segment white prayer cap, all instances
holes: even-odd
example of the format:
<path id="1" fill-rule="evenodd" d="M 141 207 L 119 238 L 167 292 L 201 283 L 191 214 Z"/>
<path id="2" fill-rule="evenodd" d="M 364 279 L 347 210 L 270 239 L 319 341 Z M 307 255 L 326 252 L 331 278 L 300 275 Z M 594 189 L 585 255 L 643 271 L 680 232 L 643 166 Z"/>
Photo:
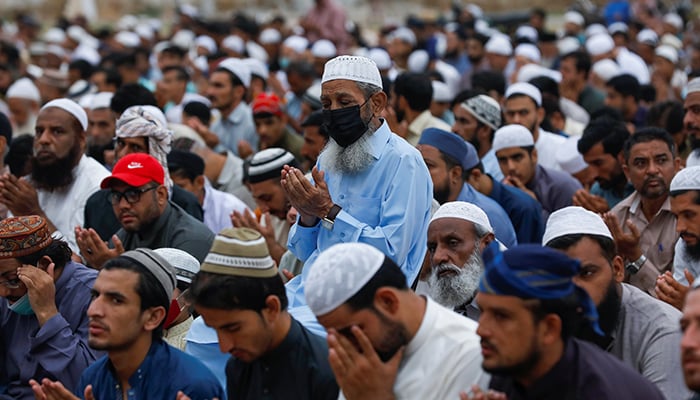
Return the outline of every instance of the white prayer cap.
<path id="1" fill-rule="evenodd" d="M 542 244 L 546 246 L 550 242 L 555 239 L 568 235 L 574 235 L 585 234 L 603 236 L 613 240 L 612 234 L 603 220 L 598 214 L 577 206 L 570 206 L 558 210 L 549 215 L 542 241 Z"/>
<path id="2" fill-rule="evenodd" d="M 324 39 L 320 39 L 313 43 L 311 47 L 311 53 L 314 57 L 323 58 L 331 58 L 337 56 L 337 51 L 336 47 L 330 40 Z"/>
<path id="3" fill-rule="evenodd" d="M 628 27 L 626 23 L 619 21 L 615 22 L 614 22 L 608 26 L 607 30 L 610 35 L 613 35 L 617 33 L 627 33 L 628 31 Z"/>
<path id="4" fill-rule="evenodd" d="M 40 112 L 48 108 L 54 107 L 59 108 L 67 112 L 73 116 L 80 124 L 85 131 L 88 126 L 88 120 L 87 115 L 85 111 L 79 104 L 72 100 L 65 98 L 59 98 L 51 101 L 47 103 L 42 107 L 41 106 Z"/>
<path id="5" fill-rule="evenodd" d="M 210 54 L 216 53 L 218 47 L 215 41 L 212 37 L 205 35 L 199 35 L 195 40 L 195 44 L 196 46 L 205 48 Z"/>
<path id="6" fill-rule="evenodd" d="M 179 12 L 182 14 L 187 16 L 191 18 L 196 18 L 199 16 L 199 12 L 197 8 L 195 6 L 188 4 L 182 4 L 179 8 Z"/>
<path id="7" fill-rule="evenodd" d="M 280 33 L 277 29 L 271 28 L 266 28 L 260 33 L 259 38 L 259 42 L 264 45 L 265 44 L 275 44 L 280 43 L 282 38 Z"/>
<path id="8" fill-rule="evenodd" d="M 524 95 L 530 97 L 536 104 L 539 108 L 541 106 L 542 100 L 541 92 L 538 88 L 531 84 L 526 82 L 518 82 L 510 85 L 507 89 L 505 93 L 505 98 L 507 99 L 514 95 Z"/>
<path id="9" fill-rule="evenodd" d="M 194 256 L 182 250 L 174 248 L 158 248 L 153 251 L 167 261 L 174 267 L 175 275 L 177 280 L 185 283 L 190 284 L 195 275 L 200 271 L 200 263 Z"/>
<path id="10" fill-rule="evenodd" d="M 88 93 L 79 98 L 78 103 L 83 109 L 89 110 L 91 107 L 91 105 L 95 96 L 96 95 L 92 93 Z"/>
<path id="11" fill-rule="evenodd" d="M 486 43 L 484 49 L 486 53 L 490 53 L 495 54 L 506 56 L 511 56 L 513 51 L 512 45 L 509 38 L 505 34 L 498 33 L 491 37 Z"/>
<path id="12" fill-rule="evenodd" d="M 572 23 L 579 26 L 583 27 L 585 23 L 585 19 L 584 19 L 583 15 L 578 12 L 574 11 L 569 11 L 564 14 L 564 22 L 567 23 Z"/>
<path id="13" fill-rule="evenodd" d="M 262 78 L 267 81 L 269 77 L 269 70 L 266 64 L 259 60 L 255 58 L 247 58 L 242 60 L 248 67 L 252 75 L 256 75 Z"/>
<path id="14" fill-rule="evenodd" d="M 127 14 L 123 16 L 117 21 L 116 26 L 117 30 L 130 30 L 134 28 L 138 23 L 138 18 L 133 15 Z"/>
<path id="15" fill-rule="evenodd" d="M 657 33 L 651 29 L 645 28 L 638 33 L 636 37 L 637 42 L 645 44 L 650 46 L 655 47 L 658 43 L 659 38 Z"/>
<path id="16" fill-rule="evenodd" d="M 189 49 L 195 39 L 195 35 L 192 31 L 188 30 L 180 30 L 175 33 L 171 39 L 172 44 L 182 49 Z"/>
<path id="17" fill-rule="evenodd" d="M 73 60 L 84 60 L 94 66 L 98 65 L 101 59 L 101 58 L 97 50 L 89 46 L 81 44 L 73 51 L 71 58 Z"/>
<path id="18" fill-rule="evenodd" d="M 111 100 L 114 94 L 110 92 L 100 92 L 93 95 L 92 100 L 88 108 L 94 110 L 105 108 L 110 108 Z"/>
<path id="19" fill-rule="evenodd" d="M 65 51 L 61 46 L 54 44 L 50 44 L 46 46 L 46 50 L 47 54 L 52 54 L 62 58 L 65 56 Z"/>
<path id="20" fill-rule="evenodd" d="M 218 68 L 223 68 L 230 72 L 240 79 L 243 84 L 245 88 L 250 88 L 251 74 L 249 66 L 240 59 L 230 57 L 222 61 L 218 64 Z"/>
<path id="21" fill-rule="evenodd" d="M 284 40 L 283 46 L 290 48 L 294 51 L 299 54 L 305 52 L 307 48 L 309 43 L 307 39 L 301 36 L 293 35 Z"/>
<path id="22" fill-rule="evenodd" d="M 678 61 L 678 51 L 674 48 L 668 45 L 659 45 L 655 50 L 655 55 L 663 58 L 669 61 L 675 65 Z"/>
<path id="23" fill-rule="evenodd" d="M 371 246 L 363 243 L 342 243 L 334 245 L 322 252 L 311 266 L 305 282 L 305 294 L 307 305 L 316 316 L 321 316 L 327 314 L 341 306 L 363 288 L 365 284 L 371 280 L 384 262 L 386 257 L 383 253 Z"/>
<path id="24" fill-rule="evenodd" d="M 135 48 L 139 46 L 141 42 L 140 38 L 136 33 L 129 31 L 120 31 L 115 35 L 114 40 L 122 45 L 127 48 Z"/>
<path id="25" fill-rule="evenodd" d="M 517 46 L 514 51 L 515 56 L 521 56 L 526 58 L 534 63 L 540 63 L 541 59 L 541 54 L 539 50 L 536 45 L 528 43 L 522 43 Z"/>
<path id="26" fill-rule="evenodd" d="M 474 19 L 479 20 L 483 18 L 483 11 L 481 7 L 476 4 L 472 3 L 469 3 L 465 5 L 464 9 L 470 13 Z"/>
<path id="27" fill-rule="evenodd" d="M 622 73 L 620 68 L 616 62 L 612 60 L 608 59 L 603 59 L 593 64 L 592 68 L 592 72 L 596 75 L 600 77 L 605 83 L 614 77 L 619 75 Z"/>
<path id="28" fill-rule="evenodd" d="M 368 51 L 367 57 L 373 60 L 377 65 L 380 70 L 386 70 L 391 68 L 393 64 L 389 54 L 387 51 L 381 48 L 373 48 Z"/>
<path id="29" fill-rule="evenodd" d="M 559 55 L 563 55 L 579 50 L 580 48 L 580 42 L 576 37 L 568 36 L 561 39 L 557 42 L 557 47 Z"/>
<path id="30" fill-rule="evenodd" d="M 30 55 L 33 56 L 42 56 L 46 55 L 47 51 L 47 45 L 43 42 L 34 42 L 29 45 L 28 50 Z"/>
<path id="31" fill-rule="evenodd" d="M 433 94 L 432 101 L 439 102 L 448 103 L 452 101 L 453 99 L 452 93 L 449 87 L 446 83 L 440 81 L 435 80 L 431 81 L 433 90 Z"/>
<path id="32" fill-rule="evenodd" d="M 462 201 L 454 201 L 452 202 L 447 202 L 440 206 L 438 210 L 433 215 L 430 221 L 430 223 L 438 219 L 445 218 L 453 218 L 462 219 L 479 225 L 492 234 L 494 231 L 486 214 L 481 208 L 474 204 Z"/>
<path id="33" fill-rule="evenodd" d="M 245 44 L 244 40 L 240 37 L 235 35 L 230 35 L 223 39 L 222 43 L 222 47 L 226 48 L 239 54 L 243 54 L 245 51 Z"/>
<path id="34" fill-rule="evenodd" d="M 681 31 L 683 28 L 683 20 L 679 14 L 675 13 L 667 13 L 663 18 L 663 22 L 668 24 L 674 27 L 676 30 Z"/>
<path id="35" fill-rule="evenodd" d="M 515 38 L 522 38 L 527 40 L 532 43 L 537 43 L 538 39 L 538 33 L 536 29 L 531 26 L 527 25 L 522 26 L 518 27 L 515 33 Z"/>
<path id="36" fill-rule="evenodd" d="M 198 70 L 207 73 L 209 70 L 209 65 L 208 60 L 206 56 L 203 55 L 198 57 L 193 61 L 193 66 Z"/>
<path id="37" fill-rule="evenodd" d="M 6 98 L 17 98 L 30 100 L 39 103 L 41 102 L 41 98 L 40 93 L 36 85 L 28 78 L 20 78 L 11 85 L 8 89 L 6 93 Z"/>
<path id="38" fill-rule="evenodd" d="M 510 124 L 512 125 L 507 125 L 500 128 L 495 132 L 492 147 L 495 153 L 505 148 L 518 147 L 523 147 L 534 146 L 534 141 L 532 133 L 527 128 L 522 125 L 516 124 Z"/>
<path id="39" fill-rule="evenodd" d="M 700 92 L 700 77 L 696 77 L 689 81 L 687 85 L 687 91 L 686 93 L 688 94 L 696 92 Z"/>
<path id="40" fill-rule="evenodd" d="M 598 23 L 596 23 L 589 25 L 585 30 L 585 35 L 587 38 L 599 34 L 609 34 L 608 29 L 604 26 L 603 25 Z"/>
<path id="41" fill-rule="evenodd" d="M 134 29 L 134 31 L 139 37 L 149 41 L 152 41 L 155 37 L 153 28 L 148 24 L 148 23 L 144 22 L 143 23 L 139 23 Z"/>
<path id="42" fill-rule="evenodd" d="M 80 43 L 85 35 L 87 35 L 87 32 L 81 27 L 76 25 L 72 25 L 66 30 L 66 34 L 68 38 L 69 38 L 75 42 Z"/>
<path id="43" fill-rule="evenodd" d="M 670 187 L 670 191 L 700 190 L 700 166 L 690 166 L 692 167 L 687 167 L 679 171 L 674 177 L 671 182 Z"/>
<path id="44" fill-rule="evenodd" d="M 430 61 L 428 52 L 422 49 L 419 49 L 412 52 L 409 56 L 407 60 L 407 68 L 409 72 L 421 73 L 426 71 Z"/>
<path id="45" fill-rule="evenodd" d="M 585 44 L 586 50 L 590 55 L 595 56 L 601 55 L 609 52 L 613 50 L 615 46 L 612 38 L 607 32 L 605 33 L 597 34 L 588 38 Z"/>
<path id="46" fill-rule="evenodd" d="M 253 41 L 248 41 L 246 44 L 246 51 L 250 57 L 258 60 L 264 63 L 267 63 L 269 56 L 266 50 L 262 46 L 257 43 Z"/>
<path id="47" fill-rule="evenodd" d="M 415 46 L 417 41 L 414 32 L 410 29 L 406 27 L 400 27 L 391 32 L 389 39 L 391 40 L 398 39 L 407 43 L 412 46 Z"/>
<path id="48" fill-rule="evenodd" d="M 61 29 L 56 27 L 52 27 L 45 32 L 43 36 L 43 40 L 48 43 L 58 44 L 62 44 L 65 40 L 67 34 Z"/>
<path id="49" fill-rule="evenodd" d="M 569 137 L 556 152 L 556 160 L 562 170 L 563 170 L 570 174 L 575 174 L 583 170 L 589 166 L 584 160 L 582 155 L 578 152 L 577 145 L 580 138 L 578 137 Z"/>
<path id="50" fill-rule="evenodd" d="M 488 37 L 490 37 L 494 35 L 494 34 L 499 31 L 495 31 L 490 27 L 488 22 L 482 19 L 480 19 L 475 21 L 474 26 L 475 31 Z"/>
<path id="51" fill-rule="evenodd" d="M 668 33 L 662 36 L 660 40 L 660 44 L 665 45 L 671 46 L 677 50 L 681 50 L 683 47 L 682 41 L 676 36 Z"/>
<path id="52" fill-rule="evenodd" d="M 548 77 L 554 80 L 555 82 L 560 83 L 562 78 L 560 72 L 542 66 L 538 64 L 531 63 L 522 66 L 518 71 L 517 78 L 517 82 L 528 82 L 532 79 L 541 76 Z"/>
<path id="53" fill-rule="evenodd" d="M 381 76 L 376 64 L 371 59 L 364 57 L 343 55 L 334 58 L 328 61 L 325 65 L 323 76 L 321 82 L 322 84 L 331 80 L 342 79 L 368 83 L 383 88 Z"/>
<path id="54" fill-rule="evenodd" d="M 81 46 L 88 47 L 96 50 L 100 45 L 100 40 L 88 34 L 86 34 L 82 39 L 79 44 Z"/>

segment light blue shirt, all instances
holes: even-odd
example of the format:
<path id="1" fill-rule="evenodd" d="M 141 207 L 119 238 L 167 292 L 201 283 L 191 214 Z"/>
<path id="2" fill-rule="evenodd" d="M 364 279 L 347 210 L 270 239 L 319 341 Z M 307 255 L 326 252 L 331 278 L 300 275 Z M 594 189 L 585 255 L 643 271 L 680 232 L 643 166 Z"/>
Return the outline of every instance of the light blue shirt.
<path id="1" fill-rule="evenodd" d="M 337 216 L 332 230 L 322 228 L 320 222 L 314 227 L 304 227 L 294 224 L 289 233 L 288 247 L 296 257 L 305 262 L 303 273 L 286 284 L 291 313 L 294 307 L 306 305 L 303 282 L 319 253 L 335 244 L 343 242 L 360 242 L 368 244 L 380 250 L 398 264 L 405 275 L 410 286 L 417 277 L 427 248 L 426 241 L 433 191 L 431 178 L 420 153 L 406 141 L 392 133 L 385 122 L 369 139 L 374 162 L 366 169 L 356 174 L 343 174 L 326 171 L 325 179 L 333 202 L 343 208 Z M 319 157 L 319 169 L 325 171 L 324 154 Z"/>
<path id="2" fill-rule="evenodd" d="M 477 191 L 469 184 L 465 183 L 462 190 L 456 200 L 472 203 L 476 205 L 480 208 L 487 214 L 489 221 L 493 227 L 496 238 L 508 248 L 517 245 L 517 238 L 513 227 L 508 215 L 502 207 L 492 199 L 484 195 Z"/>
<path id="3" fill-rule="evenodd" d="M 495 152 L 492 147 L 481 159 L 481 161 L 485 172 L 491 176 L 495 180 L 500 182 L 505 178 L 501 170 L 496 157 Z"/>
<path id="4" fill-rule="evenodd" d="M 209 327 L 204 323 L 203 318 L 200 316 L 195 318 L 186 336 L 186 340 L 185 353 L 189 354 L 200 361 L 212 372 L 223 388 L 226 388 L 226 375 L 225 371 L 227 362 L 231 356 L 227 353 L 222 353 L 218 343 L 218 336 L 215 329 Z"/>
<path id="5" fill-rule="evenodd" d="M 211 126 L 211 131 L 218 136 L 220 141 L 216 149 L 217 152 L 228 150 L 238 156 L 238 144 L 240 140 L 246 140 L 251 146 L 253 150 L 257 152 L 259 141 L 250 107 L 242 101 L 227 117 L 223 117 Z"/>

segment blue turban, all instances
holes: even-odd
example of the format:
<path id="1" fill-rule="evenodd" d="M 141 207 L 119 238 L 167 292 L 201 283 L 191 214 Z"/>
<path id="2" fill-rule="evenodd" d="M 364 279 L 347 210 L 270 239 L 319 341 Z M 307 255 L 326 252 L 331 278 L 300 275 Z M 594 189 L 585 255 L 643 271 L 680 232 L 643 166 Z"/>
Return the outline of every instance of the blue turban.
<path id="1" fill-rule="evenodd" d="M 419 140 L 418 144 L 423 145 L 428 145 L 437 148 L 441 153 L 445 154 L 458 161 L 464 170 L 473 168 L 478 162 L 478 156 L 475 151 L 470 153 L 467 143 L 457 134 L 436 128 L 428 128 L 423 131 Z"/>
<path id="2" fill-rule="evenodd" d="M 549 300 L 563 298 L 575 293 L 583 309 L 584 315 L 591 325 L 594 331 L 600 335 L 604 336 L 598 324 L 598 315 L 595 305 L 585 290 L 574 284 L 572 278 L 578 274 L 580 269 L 580 262 L 570 258 L 558 251 L 538 245 L 519 245 L 501 253 L 494 241 L 484 252 L 482 257 L 485 265 L 485 271 L 480 281 L 479 290 L 484 293 L 519 297 L 523 299 L 532 299 Z"/>

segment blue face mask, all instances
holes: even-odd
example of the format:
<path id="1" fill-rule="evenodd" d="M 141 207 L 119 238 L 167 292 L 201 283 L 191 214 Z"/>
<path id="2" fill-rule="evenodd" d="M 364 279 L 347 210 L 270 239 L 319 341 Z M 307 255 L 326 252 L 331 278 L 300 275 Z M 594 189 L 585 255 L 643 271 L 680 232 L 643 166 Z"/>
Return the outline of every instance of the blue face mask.
<path id="1" fill-rule="evenodd" d="M 290 63 L 290 59 L 286 57 L 280 57 L 278 60 L 279 65 L 281 69 L 286 70 Z"/>
<path id="2" fill-rule="evenodd" d="M 10 310 L 20 315 L 32 315 L 35 313 L 32 309 L 28 294 L 25 294 L 18 300 L 12 304 L 7 306 Z"/>

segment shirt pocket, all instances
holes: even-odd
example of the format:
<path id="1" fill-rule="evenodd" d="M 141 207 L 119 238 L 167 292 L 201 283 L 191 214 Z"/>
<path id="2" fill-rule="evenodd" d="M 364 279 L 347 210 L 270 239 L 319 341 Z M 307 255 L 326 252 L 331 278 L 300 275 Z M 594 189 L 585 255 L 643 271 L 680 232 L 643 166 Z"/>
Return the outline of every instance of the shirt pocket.
<path id="1" fill-rule="evenodd" d="M 342 203 L 338 203 L 344 208 L 342 209 L 358 220 L 370 226 L 375 227 L 379 224 L 381 212 L 381 199 L 378 197 L 366 197 L 355 195 L 343 195 Z"/>

